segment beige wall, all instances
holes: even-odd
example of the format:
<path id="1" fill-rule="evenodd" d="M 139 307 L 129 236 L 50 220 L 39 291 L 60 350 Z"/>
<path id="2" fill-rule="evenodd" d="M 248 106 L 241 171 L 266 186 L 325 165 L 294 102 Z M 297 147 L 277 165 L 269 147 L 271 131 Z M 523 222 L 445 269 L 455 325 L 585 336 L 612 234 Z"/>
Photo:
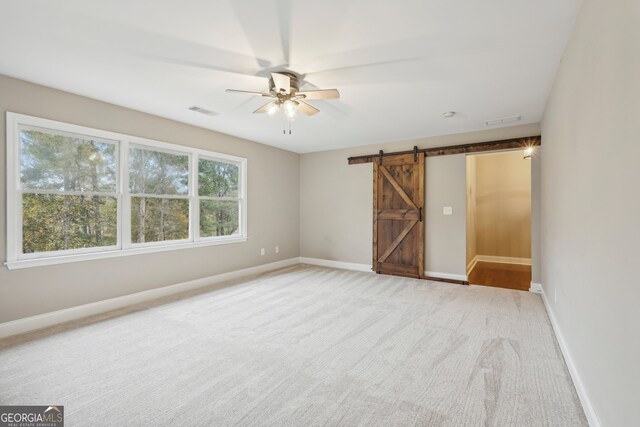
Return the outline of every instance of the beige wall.
<path id="1" fill-rule="evenodd" d="M 466 226 L 466 243 L 467 241 L 466 252 L 467 274 L 470 273 L 470 267 L 472 262 L 478 253 L 477 251 L 476 230 L 477 215 L 476 194 L 477 189 L 476 186 L 476 170 L 477 156 L 473 155 L 468 155 L 466 158 L 466 207 L 467 211 Z"/>
<path id="2" fill-rule="evenodd" d="M 301 155 L 300 166 L 300 256 L 371 265 L 372 245 L 372 164 L 348 165 L 347 157 L 375 153 L 382 149 L 388 152 L 410 149 L 415 145 L 424 148 L 511 138 L 539 134 L 539 125 L 527 125 L 515 127 L 397 142 Z M 426 241 L 425 270 L 458 275 L 466 275 L 466 162 L 464 154 L 429 158 L 426 163 Z M 452 206 L 453 216 L 443 216 L 442 211 L 443 206 Z"/>
<path id="3" fill-rule="evenodd" d="M 432 275 L 439 273 L 466 276 L 466 217 L 465 213 L 466 207 L 466 179 L 465 174 L 466 162 L 464 154 L 427 158 L 425 164 L 426 171 L 425 176 L 425 270 Z M 453 215 L 449 216 L 442 215 L 444 206 L 452 207 Z"/>
<path id="4" fill-rule="evenodd" d="M 640 423 L 638 388 L 640 382 L 640 336 L 638 267 L 640 232 L 640 201 L 638 186 L 640 178 L 640 4 L 637 0 L 586 0 L 571 36 L 546 109 L 542 128 L 544 154 L 541 172 L 542 285 L 577 372 L 602 426 L 632 426 Z"/>
<path id="5" fill-rule="evenodd" d="M 523 150 L 468 156 L 475 158 L 475 174 L 468 170 L 469 179 L 475 189 L 468 215 L 476 217 L 474 230 L 467 230 L 468 239 L 472 238 L 476 245 L 475 251 L 477 255 L 531 259 L 531 161 L 523 159 Z M 475 239 L 469 235 L 475 231 Z"/>
<path id="6" fill-rule="evenodd" d="M 537 148 L 531 160 L 531 250 L 532 276 L 531 282 L 541 284 L 541 236 L 540 226 L 541 220 L 541 187 L 540 180 L 541 166 L 544 149 L 544 145 Z"/>
<path id="7" fill-rule="evenodd" d="M 299 252 L 299 156 L 293 153 L 101 102 L 6 77 L 0 75 L 0 138 L 3 142 L 0 152 L 0 242 L 6 241 L 6 185 L 5 112 L 10 111 L 112 131 L 244 157 L 248 158 L 248 242 L 227 245 L 188 249 L 9 271 L 5 266 L 0 266 L 0 323 L 163 286 L 298 256 Z M 6 246 L 3 242 L 0 247 L 0 260 L 6 260 Z M 280 245 L 280 254 L 274 254 L 274 245 Z M 267 248 L 267 255 L 260 256 L 261 247 Z"/>

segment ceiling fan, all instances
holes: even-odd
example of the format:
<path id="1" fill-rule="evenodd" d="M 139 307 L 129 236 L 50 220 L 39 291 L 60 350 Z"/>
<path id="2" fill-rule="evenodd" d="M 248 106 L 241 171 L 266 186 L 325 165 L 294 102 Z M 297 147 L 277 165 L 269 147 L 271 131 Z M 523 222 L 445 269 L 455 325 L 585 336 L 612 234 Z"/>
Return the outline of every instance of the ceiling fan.
<path id="1" fill-rule="evenodd" d="M 269 92 L 256 92 L 231 89 L 225 91 L 231 93 L 237 93 L 272 98 L 274 99 L 253 112 L 254 113 L 265 113 L 272 115 L 282 109 L 289 121 L 294 119 L 298 110 L 309 117 L 321 111 L 304 101 L 309 100 L 315 100 L 338 99 L 340 96 L 338 89 L 299 91 L 299 79 L 295 74 L 288 72 L 272 72 L 269 81 Z"/>

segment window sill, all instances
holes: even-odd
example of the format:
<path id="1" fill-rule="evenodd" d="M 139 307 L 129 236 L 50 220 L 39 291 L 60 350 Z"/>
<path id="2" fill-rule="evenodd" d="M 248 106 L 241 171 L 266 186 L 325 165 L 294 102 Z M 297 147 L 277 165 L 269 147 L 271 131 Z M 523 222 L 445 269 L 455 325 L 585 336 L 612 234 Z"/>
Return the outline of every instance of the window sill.
<path id="1" fill-rule="evenodd" d="M 4 263 L 9 270 L 60 264 L 119 257 L 160 252 L 221 245 L 246 242 L 248 237 L 233 237 L 206 241 L 171 244 L 164 244 L 156 246 L 151 246 L 108 251 L 91 253 L 69 255 L 10 261 Z"/>

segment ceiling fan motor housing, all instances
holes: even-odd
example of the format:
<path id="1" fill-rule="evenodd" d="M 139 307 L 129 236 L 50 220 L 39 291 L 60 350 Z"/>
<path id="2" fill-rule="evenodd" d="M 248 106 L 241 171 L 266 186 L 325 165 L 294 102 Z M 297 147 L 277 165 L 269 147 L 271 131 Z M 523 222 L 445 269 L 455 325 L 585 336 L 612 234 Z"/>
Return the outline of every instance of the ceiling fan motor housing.
<path id="1" fill-rule="evenodd" d="M 294 93 L 299 91 L 299 83 L 298 78 L 295 74 L 288 72 L 280 72 L 277 74 L 287 75 L 290 79 L 290 93 Z M 275 82 L 272 77 L 269 80 L 269 92 L 275 95 L 286 95 L 284 91 L 279 92 L 276 88 Z"/>

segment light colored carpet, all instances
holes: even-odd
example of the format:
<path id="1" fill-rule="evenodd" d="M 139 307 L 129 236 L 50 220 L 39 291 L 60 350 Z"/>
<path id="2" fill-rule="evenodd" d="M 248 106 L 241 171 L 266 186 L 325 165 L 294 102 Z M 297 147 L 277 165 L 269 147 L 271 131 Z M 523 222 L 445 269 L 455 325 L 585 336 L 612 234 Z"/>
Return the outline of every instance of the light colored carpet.
<path id="1" fill-rule="evenodd" d="M 431 282 L 309 266 L 299 266 L 256 277 L 228 287 L 26 341 L 5 341 L 0 352 L 0 404 L 64 404 L 68 425 L 178 425 L 201 426 L 305 425 L 550 426 L 575 426 L 587 424 L 540 297 L 528 292 Z"/>

